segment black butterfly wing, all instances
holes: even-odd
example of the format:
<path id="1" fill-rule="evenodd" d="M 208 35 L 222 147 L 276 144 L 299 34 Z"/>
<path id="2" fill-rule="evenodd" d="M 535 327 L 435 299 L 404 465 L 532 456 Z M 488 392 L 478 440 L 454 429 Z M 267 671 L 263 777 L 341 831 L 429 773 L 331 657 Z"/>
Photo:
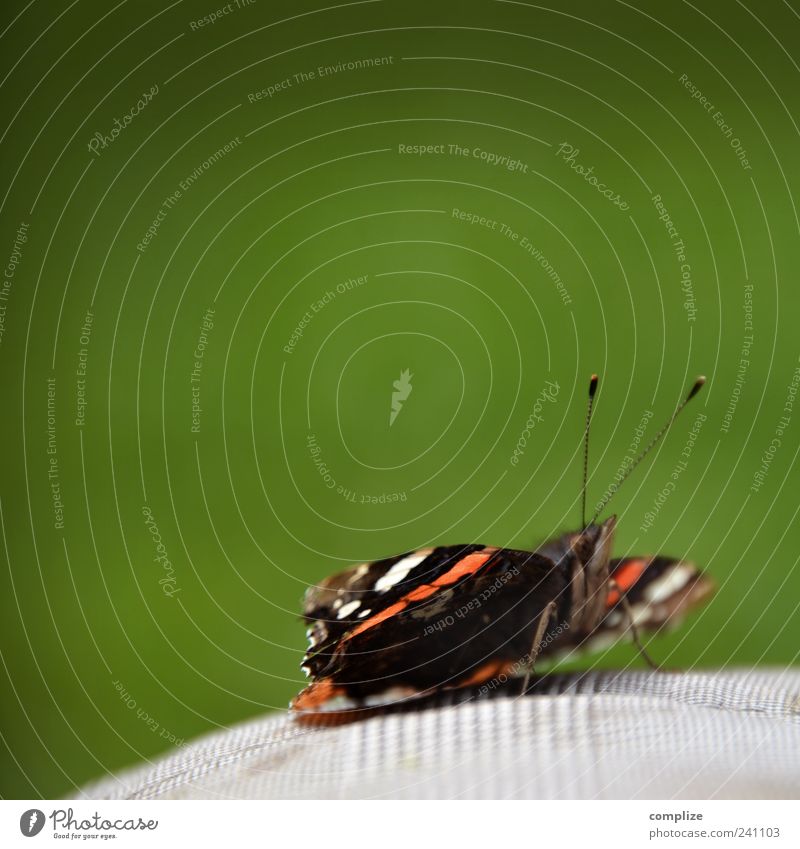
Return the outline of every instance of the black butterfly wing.
<path id="1" fill-rule="evenodd" d="M 304 671 L 313 678 L 321 674 L 345 634 L 366 618 L 378 614 L 416 586 L 435 579 L 460 559 L 484 548 L 481 544 L 420 549 L 373 562 L 356 565 L 329 577 L 306 591 L 303 606 L 303 616 L 309 624 L 307 634 L 309 645 L 303 664 Z"/>
<path id="2" fill-rule="evenodd" d="M 475 686 L 495 676 L 525 674 L 525 657 L 530 653 L 539 618 L 554 599 L 558 606 L 550 623 L 553 630 L 568 616 L 568 577 L 549 558 L 530 552 L 469 546 L 449 550 L 445 569 L 429 569 L 425 580 L 395 591 L 386 604 L 358 620 L 343 621 L 345 632 L 325 658 L 316 656 L 315 681 L 293 703 L 295 710 L 311 715 L 375 706 L 441 689 Z M 376 601 L 372 594 L 363 603 Z"/>

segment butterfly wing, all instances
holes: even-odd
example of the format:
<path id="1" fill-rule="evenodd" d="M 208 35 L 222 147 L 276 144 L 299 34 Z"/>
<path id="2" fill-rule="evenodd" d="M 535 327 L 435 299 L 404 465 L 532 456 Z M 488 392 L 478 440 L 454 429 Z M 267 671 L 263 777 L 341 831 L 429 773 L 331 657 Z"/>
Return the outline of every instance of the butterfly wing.
<path id="1" fill-rule="evenodd" d="M 303 664 L 303 670 L 313 677 L 320 675 L 343 636 L 364 618 L 376 614 L 395 603 L 409 589 L 428 580 L 434 580 L 455 561 L 485 547 L 478 545 L 467 545 L 421 549 L 374 562 L 356 565 L 329 577 L 306 591 L 303 604 L 303 615 L 308 624 L 307 634 L 309 645 Z"/>
<path id="2" fill-rule="evenodd" d="M 531 552 L 473 546 L 439 548 L 413 566 L 414 572 L 386 588 L 387 581 L 364 591 L 357 608 L 338 607 L 347 613 L 335 622 L 335 636 L 327 622 L 328 640 L 310 650 L 306 664 L 315 681 L 293 701 L 293 708 L 307 721 L 352 712 L 355 719 L 359 711 L 440 690 L 473 686 L 500 675 L 524 674 L 523 659 L 529 651 L 539 618 L 553 599 L 562 606 L 551 619 L 554 629 L 568 612 L 569 599 L 567 575 L 548 558 Z M 390 569 L 403 571 L 398 560 Z"/>
<path id="3" fill-rule="evenodd" d="M 606 603 L 606 614 L 592 634 L 571 634 L 554 644 L 544 647 L 541 656 L 562 659 L 567 654 L 588 653 L 600 651 L 615 643 L 629 631 L 630 619 L 623 600 L 623 595 L 638 630 L 652 632 L 664 629 L 671 630 L 679 626 L 687 614 L 703 605 L 716 590 L 712 579 L 703 573 L 692 563 L 660 556 L 648 557 L 631 557 L 611 560 L 611 584 Z"/>

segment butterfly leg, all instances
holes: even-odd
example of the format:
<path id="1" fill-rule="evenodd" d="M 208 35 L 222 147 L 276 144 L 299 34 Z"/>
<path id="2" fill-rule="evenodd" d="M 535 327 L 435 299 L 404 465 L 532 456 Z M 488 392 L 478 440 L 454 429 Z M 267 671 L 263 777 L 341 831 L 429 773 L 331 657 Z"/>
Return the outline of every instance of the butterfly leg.
<path id="1" fill-rule="evenodd" d="M 640 639 L 638 630 L 635 623 L 631 606 L 625 594 L 616 581 L 610 578 L 609 583 L 610 588 L 615 589 L 619 595 L 622 608 L 626 614 L 632 635 L 633 641 L 639 652 L 651 669 L 660 670 L 661 667 L 649 656 Z"/>
<path id="2" fill-rule="evenodd" d="M 526 693 L 529 685 L 530 679 L 537 657 L 541 650 L 541 644 L 552 615 L 556 608 L 556 603 L 551 600 L 539 617 L 528 657 L 526 673 L 524 677 L 521 692 L 521 696 Z"/>

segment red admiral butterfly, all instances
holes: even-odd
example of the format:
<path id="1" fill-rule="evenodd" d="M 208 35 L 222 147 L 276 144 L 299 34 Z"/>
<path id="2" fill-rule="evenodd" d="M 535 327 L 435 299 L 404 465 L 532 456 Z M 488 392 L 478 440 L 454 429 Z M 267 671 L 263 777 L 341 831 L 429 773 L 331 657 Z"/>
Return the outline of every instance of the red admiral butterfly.
<path id="1" fill-rule="evenodd" d="M 610 559 L 617 517 L 596 523 L 615 490 L 607 492 L 590 522 L 585 521 L 590 420 L 598 378 L 591 376 L 584 442 L 583 509 L 582 529 L 556 538 L 532 552 L 473 544 L 426 548 L 349 568 L 306 590 L 303 609 L 309 643 L 302 668 L 313 682 L 292 701 L 292 709 L 303 722 L 356 720 L 375 709 L 449 690 L 460 690 L 518 678 L 525 693 L 536 661 L 576 650 L 594 650 L 629 632 L 644 658 L 653 666 L 640 641 L 638 632 L 676 625 L 686 612 L 703 602 L 714 592 L 714 583 L 690 563 L 659 556 Z M 680 406 L 623 475 L 624 480 L 661 439 L 684 406 L 697 394 L 705 380 L 700 376 Z"/>

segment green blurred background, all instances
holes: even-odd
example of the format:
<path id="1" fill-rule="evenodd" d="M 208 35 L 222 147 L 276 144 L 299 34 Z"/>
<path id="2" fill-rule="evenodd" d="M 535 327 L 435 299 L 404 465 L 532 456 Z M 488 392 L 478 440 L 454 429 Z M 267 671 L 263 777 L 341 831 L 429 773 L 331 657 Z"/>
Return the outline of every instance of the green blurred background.
<path id="1" fill-rule="evenodd" d="M 303 588 L 340 567 L 432 543 L 472 542 L 527 547 L 579 522 L 580 443 L 587 376 L 602 375 L 594 425 L 590 503 L 601 499 L 645 418 L 649 438 L 700 372 L 709 384 L 657 452 L 616 497 L 618 553 L 663 551 L 701 563 L 721 584 L 716 600 L 681 631 L 653 640 L 650 650 L 672 667 L 784 665 L 797 661 L 800 409 L 789 389 L 798 378 L 798 149 L 800 11 L 794 2 L 562 2 L 553 9 L 524 2 L 235 2 L 224 8 L 203 2 L 14 2 L 4 31 L 0 317 L 2 570 L 2 796 L 51 797 L 207 731 L 284 706 L 302 685 L 303 627 L 297 618 Z M 390 427 L 393 385 L 408 368 L 413 389 Z M 560 387 L 531 428 L 525 425 L 547 380 Z M 624 645 L 593 661 L 611 667 L 637 662 Z"/>

